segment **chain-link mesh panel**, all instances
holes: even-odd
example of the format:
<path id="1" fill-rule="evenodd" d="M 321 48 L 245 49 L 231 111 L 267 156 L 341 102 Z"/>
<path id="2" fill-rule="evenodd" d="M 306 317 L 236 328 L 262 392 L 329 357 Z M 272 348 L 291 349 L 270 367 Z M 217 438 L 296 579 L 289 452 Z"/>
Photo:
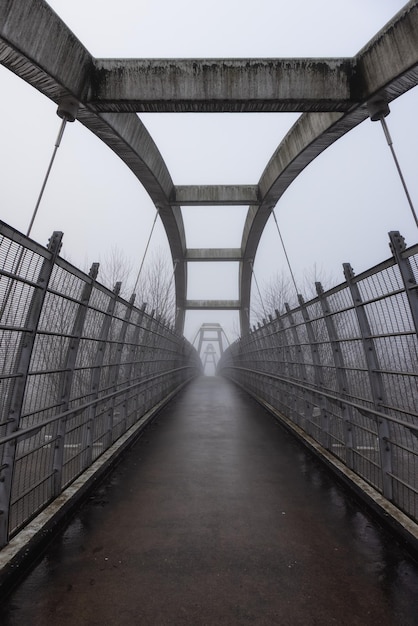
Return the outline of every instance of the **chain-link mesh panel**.
<path id="1" fill-rule="evenodd" d="M 8 527 L 3 527 L 1 541 L 5 542 L 41 510 L 120 437 L 167 396 L 200 372 L 201 366 L 196 351 L 163 323 L 130 304 L 63 260 L 52 256 L 50 252 L 28 240 L 22 246 L 22 235 L 0 223 L 0 388 L 0 468 L 5 489 L 0 490 L 1 508 L 7 511 Z M 47 278 L 38 284 L 41 270 Z M 47 273 L 44 262 L 50 263 Z"/>
<path id="2" fill-rule="evenodd" d="M 266 402 L 309 435 L 418 522 L 418 375 L 417 308 L 418 250 L 416 246 L 357 277 L 350 277 L 348 282 L 323 293 L 319 290 L 318 297 L 280 315 L 236 342 L 224 353 L 220 365 L 220 371 Z"/>

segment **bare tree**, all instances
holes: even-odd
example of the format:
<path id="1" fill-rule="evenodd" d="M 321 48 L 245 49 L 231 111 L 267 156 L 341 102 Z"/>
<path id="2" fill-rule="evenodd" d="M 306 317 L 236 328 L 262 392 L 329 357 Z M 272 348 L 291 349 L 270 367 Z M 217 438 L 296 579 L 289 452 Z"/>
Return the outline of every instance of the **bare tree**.
<path id="1" fill-rule="evenodd" d="M 260 293 L 254 288 L 251 310 L 251 314 L 253 323 L 262 322 L 269 314 L 273 314 L 277 310 L 281 313 L 284 311 L 285 303 L 288 303 L 291 307 L 298 306 L 296 288 L 290 276 L 284 270 L 271 276 L 269 280 L 260 287 Z M 337 284 L 337 280 L 330 274 L 328 274 L 314 263 L 304 274 L 302 281 L 297 286 L 298 293 L 302 294 L 306 301 L 317 296 L 316 291 L 315 282 L 321 282 L 325 290 L 333 285 Z"/>
<path id="2" fill-rule="evenodd" d="M 98 281 L 108 288 L 112 290 L 118 281 L 122 283 L 120 295 L 125 299 L 129 299 L 132 293 L 134 278 L 134 269 L 131 261 L 120 248 L 112 247 L 100 262 Z"/>
<path id="3" fill-rule="evenodd" d="M 112 248 L 108 254 L 101 260 L 98 280 L 108 288 L 112 290 L 117 282 L 122 282 L 121 296 L 128 300 L 132 293 L 136 293 L 136 305 L 146 303 L 149 311 L 154 311 L 169 323 L 174 323 L 175 315 L 175 304 L 174 269 L 171 262 L 161 249 L 157 249 L 147 257 L 139 275 L 138 275 L 130 259 L 119 248 Z"/>
<path id="4" fill-rule="evenodd" d="M 161 316 L 169 323 L 174 323 L 175 317 L 175 300 L 174 269 L 169 259 L 164 255 L 160 249 L 157 249 L 149 258 L 144 267 L 139 279 L 136 290 L 138 300 L 147 303 L 149 310 L 154 310 L 157 314 Z"/>
<path id="5" fill-rule="evenodd" d="M 283 312 L 285 302 L 293 303 L 296 299 L 295 289 L 291 279 L 284 271 L 275 274 L 266 282 L 260 286 L 260 292 L 254 288 L 251 309 L 251 313 L 252 323 L 260 323 L 270 314 L 274 314 L 275 310 Z"/>

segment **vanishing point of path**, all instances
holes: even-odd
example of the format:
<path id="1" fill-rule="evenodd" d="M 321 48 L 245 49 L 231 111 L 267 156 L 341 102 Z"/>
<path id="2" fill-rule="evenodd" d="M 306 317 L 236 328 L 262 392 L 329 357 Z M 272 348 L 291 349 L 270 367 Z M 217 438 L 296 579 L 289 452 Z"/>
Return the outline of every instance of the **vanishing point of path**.
<path id="1" fill-rule="evenodd" d="M 40 562 L 0 608 L 1 626 L 230 626 L 251 625 L 308 626 L 348 625 L 409 626 L 418 624 L 418 567 L 389 535 L 385 533 L 316 460 L 276 423 L 259 405 L 231 383 L 220 378 L 202 377 L 190 384 L 162 412 L 51 545 Z"/>

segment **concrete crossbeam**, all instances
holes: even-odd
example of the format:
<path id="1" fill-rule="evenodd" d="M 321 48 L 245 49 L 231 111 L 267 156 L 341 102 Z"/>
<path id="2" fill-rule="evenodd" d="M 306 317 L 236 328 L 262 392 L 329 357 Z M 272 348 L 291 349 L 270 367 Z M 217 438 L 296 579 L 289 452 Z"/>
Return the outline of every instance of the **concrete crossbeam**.
<path id="1" fill-rule="evenodd" d="M 241 248 L 218 248 L 220 249 L 210 248 L 206 249 L 202 248 L 189 248 L 186 253 L 186 262 L 227 262 L 233 261 L 238 262 L 242 260 Z"/>
<path id="2" fill-rule="evenodd" d="M 257 205 L 259 202 L 259 193 L 257 185 L 190 185 L 188 186 L 175 186 L 173 195 L 170 199 L 170 205 L 175 206 L 240 206 Z"/>
<path id="3" fill-rule="evenodd" d="M 93 92 L 89 101 L 99 111 L 126 112 L 222 112 L 347 111 L 352 105 L 351 82 L 353 70 L 352 59 L 337 59 L 96 59 L 93 77 Z"/>
<path id="4" fill-rule="evenodd" d="M 187 310 L 238 310 L 241 308 L 241 304 L 239 300 L 187 300 L 185 308 Z"/>

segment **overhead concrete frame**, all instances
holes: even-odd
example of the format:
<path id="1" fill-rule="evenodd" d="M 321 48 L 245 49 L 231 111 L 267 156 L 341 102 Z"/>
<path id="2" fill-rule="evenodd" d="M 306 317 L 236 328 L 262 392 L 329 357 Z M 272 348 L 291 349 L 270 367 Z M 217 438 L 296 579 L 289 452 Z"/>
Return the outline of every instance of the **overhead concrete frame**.
<path id="1" fill-rule="evenodd" d="M 375 97 L 381 97 L 390 102 L 416 85 L 418 77 L 418 1 L 412 0 L 352 59 L 221 59 L 153 60 L 95 59 L 43 0 L 9 0 L 0 4 L 0 62 L 57 104 L 66 96 L 72 96 L 80 102 L 79 121 L 105 142 L 133 171 L 159 209 L 176 266 L 175 277 L 177 316 L 176 325 L 179 332 L 183 330 L 185 311 L 190 308 L 239 309 L 242 333 L 248 330 L 252 270 L 251 266 L 266 222 L 282 194 L 308 164 L 335 141 L 368 117 L 366 102 Z M 302 112 L 301 116 L 280 144 L 267 165 L 257 185 L 175 186 L 155 143 L 136 114 L 141 111 L 246 112 Z M 240 249 L 187 250 L 181 206 L 216 206 L 249 206 Z M 239 301 L 187 301 L 187 264 L 194 261 L 239 261 Z"/>

